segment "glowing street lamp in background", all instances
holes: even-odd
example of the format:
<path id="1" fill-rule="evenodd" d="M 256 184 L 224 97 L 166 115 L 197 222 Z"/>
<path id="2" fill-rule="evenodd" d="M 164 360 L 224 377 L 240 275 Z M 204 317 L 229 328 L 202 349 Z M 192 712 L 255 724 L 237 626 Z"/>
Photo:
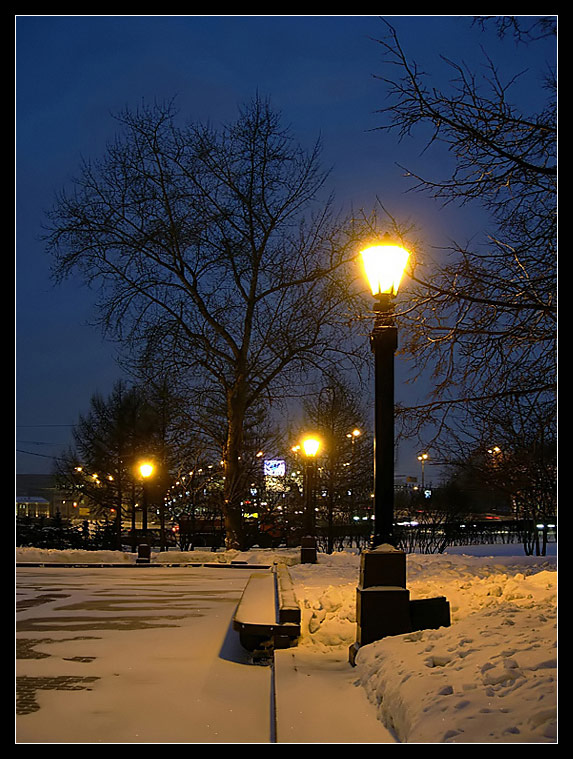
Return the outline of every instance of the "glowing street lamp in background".
<path id="1" fill-rule="evenodd" d="M 318 438 L 314 437 L 307 437 L 302 442 L 302 446 L 305 454 L 307 458 L 314 458 L 317 454 L 320 447 L 320 442 Z"/>
<path id="2" fill-rule="evenodd" d="M 351 431 L 345 435 L 351 442 L 351 461 L 349 462 L 350 470 L 350 478 L 352 485 L 352 489 L 354 488 L 353 481 L 354 477 L 356 468 L 355 461 L 355 444 L 358 438 L 362 435 L 362 430 L 356 428 Z M 349 489 L 348 491 L 348 495 L 352 495 L 352 490 Z"/>
<path id="3" fill-rule="evenodd" d="M 421 487 L 423 493 L 425 486 L 425 463 L 429 458 L 429 454 L 423 453 L 417 457 L 421 464 Z"/>
<path id="4" fill-rule="evenodd" d="M 147 533 L 148 500 L 147 483 L 149 478 L 153 476 L 155 468 L 153 463 L 149 461 L 144 461 L 139 464 L 138 469 L 143 481 L 143 497 L 142 520 L 142 531 L 145 537 Z"/>
<path id="5" fill-rule="evenodd" d="M 321 444 L 319 439 L 315 436 L 308 436 L 302 440 L 301 445 L 305 456 L 304 479 L 303 489 L 305 506 L 304 511 L 304 534 L 301 540 L 301 563 L 316 563 L 317 558 L 316 551 L 315 491 L 316 487 L 316 458 Z"/>
<path id="6" fill-rule="evenodd" d="M 142 462 L 139 467 L 140 474 L 144 480 L 152 476 L 154 469 L 154 465 L 149 462 Z"/>

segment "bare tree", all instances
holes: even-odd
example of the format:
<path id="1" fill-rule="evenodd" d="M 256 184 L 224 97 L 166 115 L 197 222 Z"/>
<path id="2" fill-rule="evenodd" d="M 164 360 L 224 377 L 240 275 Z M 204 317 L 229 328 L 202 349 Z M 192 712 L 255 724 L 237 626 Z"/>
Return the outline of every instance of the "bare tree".
<path id="1" fill-rule="evenodd" d="M 55 465 L 60 488 L 67 490 L 88 503 L 96 515 L 107 517 L 114 513 L 117 549 L 122 549 L 122 517 L 133 511 L 137 492 L 135 473 L 138 456 L 154 454 L 161 438 L 158 409 L 151 404 L 142 389 L 119 381 L 107 398 L 97 394 L 92 397 L 88 412 L 80 416 L 73 432 L 73 447 L 63 454 Z"/>
<path id="2" fill-rule="evenodd" d="M 556 422 L 553 404 L 544 405 L 540 399 L 528 396 L 516 404 L 512 398 L 501 398 L 495 403 L 473 404 L 473 437 L 466 431 L 450 438 L 449 459 L 453 466 L 452 471 L 471 476 L 491 493 L 491 501 L 500 496 L 510 504 L 515 518 L 520 523 L 525 553 L 545 556 L 547 543 L 546 525 L 555 519 L 557 511 L 556 473 L 557 469 Z M 543 525 L 540 538 L 539 524 Z"/>
<path id="3" fill-rule="evenodd" d="M 471 427 L 478 406 L 483 421 L 483 403 L 494 405 L 503 399 L 527 406 L 534 398 L 548 411 L 544 426 L 553 418 L 556 381 L 556 123 L 555 73 L 550 68 L 542 86 L 529 71 L 531 91 L 543 96 L 544 104 L 531 114 L 511 102 L 517 77 L 505 81 L 493 62 L 486 58 L 486 75 L 481 77 L 464 65 L 443 58 L 453 76 L 443 90 L 407 56 L 392 25 L 385 22 L 388 34 L 380 41 L 388 74 L 381 77 L 389 99 L 382 111 L 384 132 L 396 132 L 402 140 L 422 133 L 427 139 L 426 150 L 448 151 L 443 166 L 453 168 L 443 176 L 420 176 L 413 166 L 404 167 L 414 190 L 424 192 L 446 204 L 478 204 L 487 214 L 491 224 L 487 238 L 470 243 L 456 242 L 432 254 L 421 246 L 416 251 L 410 291 L 402 303 L 402 350 L 411 356 L 419 371 L 432 373 L 433 391 L 426 404 L 412 411 L 409 418 L 417 430 L 430 421 L 438 434 L 454 425 Z M 541 19 L 515 39 L 529 44 L 555 30 L 554 19 Z M 521 29 L 518 18 L 502 24 L 501 31 Z"/>
<path id="4" fill-rule="evenodd" d="M 309 430 L 317 434 L 321 441 L 319 473 L 321 495 L 317 503 L 320 518 L 326 523 L 326 549 L 328 553 L 333 553 L 335 541 L 335 527 L 338 523 L 351 524 L 353 516 L 360 511 L 368 511 L 371 507 L 372 477 L 373 472 L 371 438 L 364 420 L 366 416 L 357 389 L 348 384 L 342 378 L 330 375 L 317 394 L 306 399 L 303 405 L 305 422 Z"/>
<path id="5" fill-rule="evenodd" d="M 242 460 L 249 414 L 267 400 L 290 391 L 294 378 L 308 377 L 313 367 L 344 356 L 352 334 L 347 322 L 352 309 L 354 273 L 346 268 L 354 252 L 343 225 L 334 218 L 330 200 L 322 198 L 326 174 L 320 169 L 318 143 L 309 153 L 301 149 L 267 102 L 257 98 L 241 111 L 235 122 L 217 129 L 204 124 L 179 125 L 172 103 L 123 112 L 118 118 L 123 130 L 100 161 L 85 162 L 71 192 L 62 192 L 49 216 L 47 246 L 54 258 L 54 272 L 57 280 L 78 271 L 88 283 L 100 287 L 100 322 L 106 333 L 118 338 L 146 372 L 168 373 L 191 391 L 194 408 L 213 409 L 215 414 L 204 414 L 193 434 L 211 433 L 222 446 L 225 475 L 225 514 L 228 546 L 242 546 L 241 502 L 245 487 Z"/>

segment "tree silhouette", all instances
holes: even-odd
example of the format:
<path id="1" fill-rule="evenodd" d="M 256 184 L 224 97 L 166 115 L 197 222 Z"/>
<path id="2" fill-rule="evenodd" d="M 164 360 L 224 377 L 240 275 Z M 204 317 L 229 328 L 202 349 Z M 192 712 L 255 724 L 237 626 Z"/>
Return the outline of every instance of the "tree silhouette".
<path id="1" fill-rule="evenodd" d="M 484 422 L 484 403 L 494 410 L 506 402 L 507 411 L 521 407 L 523 412 L 533 404 L 544 411 L 540 431 L 555 423 L 556 357 L 556 86 L 555 70 L 549 66 L 542 84 L 530 68 L 517 77 L 503 73 L 486 54 L 481 72 L 441 56 L 452 77 L 442 88 L 406 54 L 393 27 L 385 21 L 387 33 L 380 43 L 384 56 L 385 73 L 380 77 L 388 99 L 381 111 L 384 133 L 396 133 L 402 141 L 421 134 L 427 150 L 445 158 L 432 175 L 422 175 L 411 165 L 404 167 L 413 191 L 425 193 L 446 205 L 473 205 L 485 212 L 489 226 L 486 237 L 466 243 L 453 241 L 446 249 L 430 252 L 427 246 L 418 245 L 409 289 L 400 318 L 402 352 L 409 354 L 418 370 L 433 379 L 428 401 L 410 412 L 411 431 L 420 431 L 430 423 L 442 442 L 452 436 L 452 429 L 472 429 L 476 415 Z M 480 19 L 482 27 L 498 22 L 501 35 L 509 42 L 509 32 L 515 35 L 523 63 L 531 46 L 555 33 L 555 18 L 525 19 L 500 17 Z M 515 91 L 525 78 L 529 87 L 526 101 Z M 484 441 L 493 434 L 482 427 Z"/>
<path id="2" fill-rule="evenodd" d="M 158 407 L 152 405 L 141 388 L 118 381 L 107 398 L 97 394 L 92 397 L 89 410 L 85 415 L 81 415 L 73 431 L 73 445 L 56 463 L 56 473 L 60 486 L 85 501 L 96 514 L 108 520 L 111 516 L 115 523 L 117 548 L 121 550 L 123 517 L 134 513 L 135 504 L 140 492 L 136 471 L 138 460 L 143 456 L 156 456 L 161 450 L 163 431 Z"/>
<path id="3" fill-rule="evenodd" d="M 225 472 L 225 513 L 228 547 L 242 546 L 241 504 L 246 486 L 242 460 L 249 416 L 269 399 L 291 391 L 292 383 L 307 379 L 313 367 L 351 355 L 349 319 L 357 295 L 352 286 L 357 274 L 346 267 L 356 253 L 349 227 L 334 217 L 331 200 L 322 198 L 326 173 L 320 168 L 318 143 L 308 152 L 301 149 L 267 102 L 257 97 L 240 112 L 236 121 L 219 129 L 198 123 L 179 127 L 172 103 L 123 112 L 118 118 L 123 130 L 100 161 L 85 162 L 71 192 L 62 192 L 50 214 L 46 240 L 57 280 L 78 271 L 86 282 L 100 287 L 100 323 L 107 334 L 113 334 L 146 373 L 155 372 L 183 385 L 193 408 L 213 409 L 211 431 L 197 419 L 196 434 L 212 434 L 221 446 Z"/>

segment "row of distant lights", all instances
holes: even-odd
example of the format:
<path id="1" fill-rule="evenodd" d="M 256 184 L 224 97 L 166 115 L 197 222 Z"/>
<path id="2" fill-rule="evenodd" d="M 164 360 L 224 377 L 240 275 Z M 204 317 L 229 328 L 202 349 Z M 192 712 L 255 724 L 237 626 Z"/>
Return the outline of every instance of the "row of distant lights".
<path id="1" fill-rule="evenodd" d="M 309 456 L 315 456 L 319 447 L 319 442 L 315 439 L 309 439 L 302 444 L 308 443 L 306 450 Z M 150 464 L 141 465 L 141 474 L 145 477 L 150 477 L 154 467 Z M 352 432 L 347 433 L 345 436 L 353 441 L 363 433 L 356 427 Z M 202 474 L 204 471 L 203 467 L 198 469 L 189 471 L 188 476 L 192 477 L 196 474 Z M 97 484 L 101 484 L 101 478 L 96 472 L 89 476 Z M 176 481 L 172 487 L 180 486 L 186 479 L 184 475 L 180 480 Z M 296 453 L 301 450 L 301 445 L 295 445 L 290 449 Z M 264 451 L 258 451 L 255 457 L 260 458 L 264 455 Z M 83 470 L 83 466 L 78 466 L 74 469 L 80 474 Z M 110 474 L 105 477 L 108 481 L 113 481 L 114 477 Z M 428 454 L 424 454 L 418 457 L 419 460 L 428 458 Z M 300 470 L 292 473 L 293 477 L 300 474 Z M 215 467 L 209 464 L 207 469 L 211 470 Z M 346 462 L 343 466 L 350 466 L 350 462 Z M 224 466 L 224 461 L 220 460 L 220 465 Z M 368 519 L 371 517 L 364 517 L 361 519 Z M 359 521 L 360 517 L 354 517 Z M 499 452 L 499 447 L 495 449 Z M 185 495 L 189 495 L 188 490 Z M 184 497 L 181 493 L 179 497 Z"/>
<path id="2" fill-rule="evenodd" d="M 96 473 L 92 473 L 94 474 L 88 475 L 96 484 L 100 484 L 101 483 L 101 479 L 99 475 Z M 83 467 L 81 466 L 76 466 L 75 469 L 76 472 L 81 473 L 83 472 Z M 113 475 L 110 474 L 105 477 L 108 481 L 113 481 L 114 479 Z"/>
<path id="3" fill-rule="evenodd" d="M 145 464 L 141 466 L 141 472 L 142 476 L 146 477 L 150 476 L 153 470 L 153 465 L 149 464 Z M 355 429 L 346 435 L 347 438 L 355 438 L 361 435 L 361 431 L 359 429 Z M 100 474 L 94 473 L 89 475 L 96 483 L 101 482 Z M 197 471 L 191 470 L 188 474 L 188 476 L 192 476 L 196 473 L 201 475 L 204 471 L 203 467 L 196 470 Z M 75 467 L 75 471 L 79 473 L 83 472 L 83 467 L 79 465 Z M 256 457 L 260 458 L 264 456 L 264 452 L 261 450 L 257 452 Z M 297 445 L 292 447 L 292 451 L 296 452 L 300 450 L 301 446 Z M 110 474 L 105 477 L 108 481 L 114 481 L 114 476 Z M 207 469 L 211 470 L 215 467 L 212 465 L 208 465 Z M 220 460 L 220 465 L 224 466 L 224 461 Z M 181 481 L 177 481 L 175 485 L 181 484 Z M 183 476 L 181 480 L 186 479 Z"/>
<path id="4" fill-rule="evenodd" d="M 145 478 L 147 478 L 151 476 L 154 470 L 154 465 L 150 463 L 142 463 L 139 467 L 140 474 Z M 93 481 L 99 484 L 101 481 L 100 475 L 96 473 L 92 473 L 94 474 L 88 475 Z M 73 469 L 77 472 L 82 474 L 83 468 L 80 464 Z M 114 479 L 113 475 L 109 474 L 105 476 L 105 479 L 109 481 L 113 481 Z"/>
<path id="5" fill-rule="evenodd" d="M 362 434 L 359 429 L 354 429 L 351 433 L 347 433 L 346 438 L 356 438 Z M 191 470 L 188 474 L 191 478 L 195 474 L 202 474 L 205 470 L 202 468 L 196 470 Z M 301 450 L 301 445 L 295 445 L 290 449 L 295 453 Z M 255 454 L 257 458 L 261 458 L 264 456 L 264 452 L 261 450 Z M 185 476 L 181 477 L 174 485 L 180 485 L 185 480 Z M 212 464 L 207 467 L 210 471 L 214 468 Z M 224 467 L 224 461 L 220 461 L 220 465 Z M 300 470 L 295 473 L 300 475 Z M 317 448 L 315 448 L 314 453 L 316 452 Z M 345 464 L 346 467 L 348 464 Z"/>

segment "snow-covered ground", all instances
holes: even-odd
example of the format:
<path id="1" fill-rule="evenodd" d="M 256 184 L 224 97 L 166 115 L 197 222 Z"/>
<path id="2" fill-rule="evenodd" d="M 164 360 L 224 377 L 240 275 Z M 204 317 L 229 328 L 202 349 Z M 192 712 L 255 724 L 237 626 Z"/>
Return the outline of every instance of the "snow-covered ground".
<path id="1" fill-rule="evenodd" d="M 423 631 L 391 637 L 360 648 L 354 673 L 357 685 L 364 688 L 378 719 L 404 743 L 553 743 L 557 741 L 557 577 L 556 556 L 526 557 L 519 545 L 492 545 L 452 549 L 443 555 L 407 555 L 407 583 L 412 599 L 444 595 L 451 605 L 451 627 Z M 153 562 L 204 562 L 240 560 L 256 563 L 287 562 L 303 612 L 303 627 L 299 646 L 316 653 L 346 652 L 354 641 L 356 628 L 355 605 L 360 556 L 349 552 L 319 554 L 318 565 L 299 565 L 299 552 L 295 549 L 274 551 L 165 553 L 153 555 Z M 74 562 L 135 562 L 135 555 L 112 552 L 45 551 L 27 548 L 16 550 L 17 561 Z"/>

